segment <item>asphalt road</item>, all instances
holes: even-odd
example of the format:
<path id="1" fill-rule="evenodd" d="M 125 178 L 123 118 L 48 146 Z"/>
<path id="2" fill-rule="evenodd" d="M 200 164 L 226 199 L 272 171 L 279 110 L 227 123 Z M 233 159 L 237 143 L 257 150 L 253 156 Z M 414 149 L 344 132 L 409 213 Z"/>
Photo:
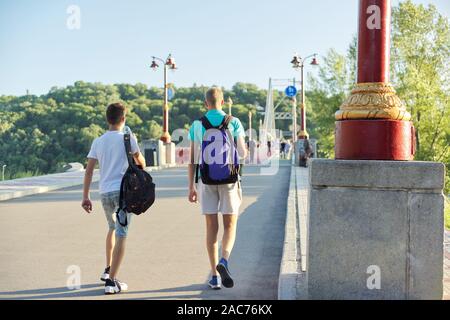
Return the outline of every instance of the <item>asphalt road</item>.
<path id="1" fill-rule="evenodd" d="M 258 167 L 245 167 L 243 185 L 244 199 L 238 224 L 237 239 L 229 264 L 235 280 L 235 288 L 210 291 L 206 284 L 209 274 L 209 265 L 205 247 L 205 230 L 203 218 L 198 204 L 191 204 L 187 201 L 186 168 L 169 169 L 152 173 L 157 186 L 157 199 L 153 207 L 141 216 L 135 216 L 130 227 L 126 256 L 118 278 L 129 284 L 129 292 L 106 297 L 99 277 L 104 267 L 104 239 L 108 228 L 99 199 L 97 183 L 93 185 L 94 212 L 90 214 L 84 213 L 80 207 L 81 186 L 0 202 L 0 299 L 276 299 L 279 269 L 282 251 L 290 166 L 288 162 L 283 162 L 276 175 L 261 175 Z M 73 279 L 73 271 L 80 270 L 81 288 L 72 290 L 67 287 L 68 279 Z"/>

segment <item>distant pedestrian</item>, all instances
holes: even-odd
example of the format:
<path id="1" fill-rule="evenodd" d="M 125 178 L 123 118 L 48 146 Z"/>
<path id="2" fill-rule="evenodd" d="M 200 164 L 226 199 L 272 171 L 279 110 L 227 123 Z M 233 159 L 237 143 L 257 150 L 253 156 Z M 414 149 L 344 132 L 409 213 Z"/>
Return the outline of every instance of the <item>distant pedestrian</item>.
<path id="1" fill-rule="evenodd" d="M 249 143 L 249 148 L 250 158 L 249 162 L 252 164 L 257 164 L 257 144 L 255 140 L 250 140 Z"/>
<path id="2" fill-rule="evenodd" d="M 268 147 L 267 155 L 269 158 L 272 154 L 272 151 L 271 146 L 272 148 L 272 144 L 271 140 L 268 140 L 267 143 L 267 149 Z"/>
<path id="3" fill-rule="evenodd" d="M 287 140 L 285 144 L 284 151 L 285 158 L 288 159 L 290 158 L 291 147 L 291 143 L 290 140 Z"/>
<path id="4" fill-rule="evenodd" d="M 300 159 L 299 160 L 299 165 L 303 167 L 307 167 L 308 165 L 308 159 L 311 157 L 312 151 L 311 143 L 307 137 L 303 140 L 303 147 L 299 154 Z"/>
<path id="5" fill-rule="evenodd" d="M 245 131 L 239 119 L 227 115 L 222 109 L 224 101 L 222 90 L 216 87 L 212 87 L 205 93 L 205 104 L 208 110 L 202 118 L 193 122 L 189 132 L 189 138 L 191 142 L 191 161 L 188 169 L 189 201 L 195 203 L 200 200 L 202 212 L 206 220 L 206 245 L 211 267 L 211 278 L 207 284 L 214 289 L 221 289 L 221 284 L 229 289 L 235 285 L 229 270 L 229 259 L 235 240 L 237 222 L 239 210 L 242 200 L 242 192 L 239 172 L 240 170 L 239 159 L 246 158 L 247 152 L 244 138 Z M 218 242 L 218 215 L 219 211 L 223 217 L 224 231 L 222 242 L 221 258 L 219 261 Z"/>
<path id="6" fill-rule="evenodd" d="M 116 278 L 119 269 L 125 252 L 125 244 L 128 231 L 128 227 L 131 221 L 131 213 L 125 213 L 122 209 L 119 213 L 119 220 L 128 222 L 127 226 L 122 226 L 116 219 L 116 212 L 119 206 L 120 185 L 123 177 L 128 166 L 128 162 L 124 145 L 124 128 L 126 117 L 126 110 L 125 106 L 119 103 L 113 103 L 107 107 L 106 114 L 106 119 L 110 129 L 104 134 L 93 141 L 91 148 L 87 156 L 88 160 L 85 173 L 84 182 L 82 208 L 89 214 L 93 208 L 89 195 L 90 186 L 92 179 L 94 168 L 97 162 L 99 163 L 100 175 L 100 180 L 99 184 L 101 201 L 105 214 L 109 229 L 106 239 L 106 267 L 100 279 L 105 282 L 105 294 L 113 294 L 128 290 L 128 286 Z M 145 160 L 139 149 L 137 141 L 134 135 L 131 135 L 131 151 L 136 164 L 144 168 L 146 165 Z"/>
<path id="7" fill-rule="evenodd" d="M 280 144 L 280 157 L 281 159 L 285 159 L 286 157 L 285 150 L 286 146 L 286 142 L 287 141 L 283 140 L 282 141 Z"/>

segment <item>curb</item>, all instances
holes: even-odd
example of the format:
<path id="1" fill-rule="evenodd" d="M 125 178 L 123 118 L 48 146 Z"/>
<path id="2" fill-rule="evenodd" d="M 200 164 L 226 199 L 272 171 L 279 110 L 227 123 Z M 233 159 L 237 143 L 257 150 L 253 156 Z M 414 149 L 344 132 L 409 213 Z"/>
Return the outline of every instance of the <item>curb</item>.
<path id="1" fill-rule="evenodd" d="M 287 203 L 287 208 L 285 228 L 285 235 L 283 247 L 283 251 L 280 268 L 278 287 L 278 300 L 304 300 L 308 299 L 307 276 L 306 270 L 307 248 L 307 235 L 308 189 L 309 181 L 306 181 L 306 174 L 305 169 L 297 167 L 293 158 L 292 162 Z"/>
<path id="2" fill-rule="evenodd" d="M 297 203 L 297 195 L 296 170 L 294 162 L 291 167 L 289 190 L 287 202 L 287 211 L 285 227 L 285 235 L 283 247 L 283 252 L 281 261 L 278 285 L 278 300 L 297 300 L 297 285 L 299 274 L 300 263 L 297 249 L 298 245 L 297 213 L 298 212 Z"/>
<path id="3" fill-rule="evenodd" d="M 60 189 L 81 185 L 83 184 L 84 174 L 78 178 L 80 180 L 61 183 L 50 185 L 38 185 L 38 182 L 36 186 L 28 188 L 26 185 L 18 185 L 15 189 L 26 188 L 25 190 L 14 190 L 15 187 L 11 187 L 13 190 L 0 193 L 0 201 L 5 201 L 32 195 L 44 193 Z M 99 179 L 98 170 L 96 169 L 92 178 L 92 182 L 97 182 Z M 61 177 L 62 173 L 55 174 L 50 174 L 44 176 L 46 177 L 54 177 L 59 176 Z M 37 177 L 24 178 L 20 178 L 23 179 L 30 179 L 32 184 L 32 180 L 38 180 L 39 177 L 45 177 L 43 176 L 35 176 Z M 1 189 L 2 185 L 0 183 L 0 192 L 2 191 Z M 10 181 L 19 180 L 19 179 L 10 180 Z M 69 173 L 74 173 L 72 172 L 66 172 Z"/>
<path id="4" fill-rule="evenodd" d="M 24 190 L 11 190 L 9 193 L 8 191 L 1 193 L 1 189 L 2 185 L 0 183 L 0 202 L 32 195 L 44 193 L 70 187 L 78 186 L 83 184 L 84 174 L 78 179 L 80 180 L 69 182 L 56 184 L 49 186 L 39 186 L 28 188 Z M 169 168 L 182 167 L 181 165 L 164 165 L 156 167 L 147 167 L 146 171 L 150 172 L 157 171 Z M 99 181 L 98 169 L 95 169 L 92 181 L 93 183 Z M 54 174 L 44 175 L 50 177 L 54 175 L 61 175 L 61 173 Z M 17 186 L 17 189 L 19 189 L 24 186 Z M 23 179 L 28 179 L 27 177 Z M 19 180 L 18 178 L 14 180 Z M 35 177 L 36 179 L 39 177 Z"/>

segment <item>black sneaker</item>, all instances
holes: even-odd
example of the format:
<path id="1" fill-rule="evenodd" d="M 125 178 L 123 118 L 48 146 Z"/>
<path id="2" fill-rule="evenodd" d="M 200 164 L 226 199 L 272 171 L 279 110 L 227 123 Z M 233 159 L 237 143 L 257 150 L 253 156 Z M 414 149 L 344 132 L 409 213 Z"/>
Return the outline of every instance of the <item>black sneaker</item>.
<path id="1" fill-rule="evenodd" d="M 129 289 L 128 288 L 127 284 L 120 281 L 116 279 L 115 280 L 109 279 L 107 279 L 105 283 L 105 294 L 114 294 L 119 293 L 122 291 L 126 291 Z"/>
<path id="2" fill-rule="evenodd" d="M 231 288 L 234 286 L 234 282 L 231 276 L 230 272 L 228 268 L 228 264 L 226 260 L 225 259 L 221 259 L 219 263 L 216 268 L 216 269 L 219 273 L 221 278 L 222 285 L 227 288 Z"/>
<path id="3" fill-rule="evenodd" d="M 110 266 L 109 266 L 106 268 L 105 269 L 100 278 L 101 281 L 107 281 L 105 280 L 109 279 Z"/>

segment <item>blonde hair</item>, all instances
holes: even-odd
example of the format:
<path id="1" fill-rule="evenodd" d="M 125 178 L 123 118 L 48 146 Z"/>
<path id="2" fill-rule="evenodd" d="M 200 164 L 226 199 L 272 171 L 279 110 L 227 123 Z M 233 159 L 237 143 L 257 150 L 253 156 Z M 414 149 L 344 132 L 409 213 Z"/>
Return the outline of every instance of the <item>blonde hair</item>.
<path id="1" fill-rule="evenodd" d="M 205 94 L 205 99 L 209 106 L 219 106 L 223 100 L 224 98 L 222 90 L 218 87 L 210 87 Z"/>

